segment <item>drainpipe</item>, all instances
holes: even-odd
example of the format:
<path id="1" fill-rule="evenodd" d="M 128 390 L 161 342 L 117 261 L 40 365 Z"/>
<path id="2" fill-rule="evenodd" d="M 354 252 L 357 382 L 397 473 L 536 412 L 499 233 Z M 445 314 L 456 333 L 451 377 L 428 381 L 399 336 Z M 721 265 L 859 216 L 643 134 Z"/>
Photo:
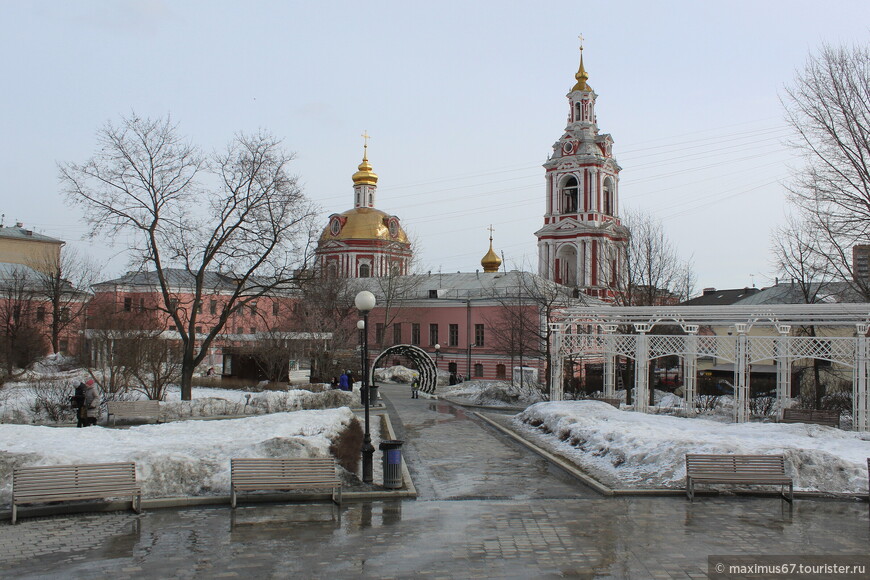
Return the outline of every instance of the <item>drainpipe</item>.
<path id="1" fill-rule="evenodd" d="M 466 380 L 470 379 L 471 359 L 471 350 L 472 346 L 471 339 L 471 300 L 467 298 L 466 302 L 467 308 L 467 334 L 466 332 L 468 348 L 467 349 L 467 365 Z"/>

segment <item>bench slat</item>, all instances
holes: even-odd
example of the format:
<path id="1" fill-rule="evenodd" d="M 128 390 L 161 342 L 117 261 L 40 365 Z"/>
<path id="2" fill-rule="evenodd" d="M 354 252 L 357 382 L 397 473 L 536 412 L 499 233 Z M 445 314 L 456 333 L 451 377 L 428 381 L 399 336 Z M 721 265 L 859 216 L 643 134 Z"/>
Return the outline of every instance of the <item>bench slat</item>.
<path id="1" fill-rule="evenodd" d="M 336 472 L 334 458 L 233 458 L 231 462 L 231 506 L 236 507 L 236 491 L 310 489 L 329 488 L 333 490 L 333 501 L 335 498 L 335 490 L 338 490 L 338 501 L 340 505 L 341 491 L 341 481 Z"/>
<path id="2" fill-rule="evenodd" d="M 723 483 L 770 484 L 789 485 L 790 492 L 787 501 L 793 501 L 793 480 L 785 474 L 785 461 L 783 455 L 730 455 L 688 454 L 684 457 L 686 462 L 687 494 L 688 499 L 693 500 L 694 494 L 694 482 L 698 481 Z"/>

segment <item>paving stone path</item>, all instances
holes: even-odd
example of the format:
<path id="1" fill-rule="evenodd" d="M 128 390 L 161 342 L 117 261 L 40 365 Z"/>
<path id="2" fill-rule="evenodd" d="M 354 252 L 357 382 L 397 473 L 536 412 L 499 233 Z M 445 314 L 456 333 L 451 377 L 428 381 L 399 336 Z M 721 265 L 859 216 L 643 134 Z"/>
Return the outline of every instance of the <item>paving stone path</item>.
<path id="1" fill-rule="evenodd" d="M 600 497 L 453 405 L 421 399 L 411 400 L 405 387 L 382 386 L 398 437 L 406 439 L 405 451 L 420 499 L 346 504 L 340 510 L 327 504 L 247 505 L 233 512 L 226 507 L 150 510 L 139 516 L 125 512 L 22 519 L 16 526 L 0 523 L 0 576 L 22 578 L 345 578 L 706 578 L 708 554 L 801 554 L 852 555 L 870 552 L 868 505 L 856 502 L 797 500 L 793 508 L 777 499 L 736 497 L 704 498 L 691 504 L 683 498 Z"/>

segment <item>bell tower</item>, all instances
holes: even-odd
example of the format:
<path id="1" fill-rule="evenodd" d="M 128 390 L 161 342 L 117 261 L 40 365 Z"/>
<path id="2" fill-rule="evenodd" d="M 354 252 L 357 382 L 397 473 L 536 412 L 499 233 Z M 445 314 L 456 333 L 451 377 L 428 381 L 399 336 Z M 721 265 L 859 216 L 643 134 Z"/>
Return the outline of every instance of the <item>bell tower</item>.
<path id="1" fill-rule="evenodd" d="M 579 69 L 575 75 L 576 82 L 567 95 L 569 107 L 567 125 L 562 136 L 553 146 L 553 151 L 544 165 L 546 188 L 544 224 L 535 234 L 538 239 L 539 276 L 575 288 L 580 292 L 609 301 L 615 299 L 620 285 L 628 232 L 618 218 L 619 173 L 621 169 L 612 155 L 613 138 L 608 134 L 599 134 L 595 109 L 597 95 L 588 83 L 589 76 L 584 65 L 582 40 L 581 36 Z"/>

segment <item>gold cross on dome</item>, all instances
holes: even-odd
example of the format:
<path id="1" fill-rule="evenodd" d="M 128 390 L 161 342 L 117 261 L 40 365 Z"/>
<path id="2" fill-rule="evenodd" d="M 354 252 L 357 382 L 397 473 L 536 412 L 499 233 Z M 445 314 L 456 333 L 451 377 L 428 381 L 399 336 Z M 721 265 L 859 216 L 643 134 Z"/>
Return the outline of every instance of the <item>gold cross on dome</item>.
<path id="1" fill-rule="evenodd" d="M 583 50 L 583 46 L 584 38 L 582 34 L 582 33 L 578 36 L 580 43 L 580 48 L 581 52 Z"/>
<path id="2" fill-rule="evenodd" d="M 487 229 L 489 230 L 490 234 L 490 241 L 492 241 L 492 234 L 494 231 L 494 229 L 491 223 L 490 225 Z"/>
<path id="3" fill-rule="evenodd" d="M 367 143 L 370 138 L 366 130 L 361 136 L 364 138 L 364 147 L 368 148 L 367 147 Z"/>

